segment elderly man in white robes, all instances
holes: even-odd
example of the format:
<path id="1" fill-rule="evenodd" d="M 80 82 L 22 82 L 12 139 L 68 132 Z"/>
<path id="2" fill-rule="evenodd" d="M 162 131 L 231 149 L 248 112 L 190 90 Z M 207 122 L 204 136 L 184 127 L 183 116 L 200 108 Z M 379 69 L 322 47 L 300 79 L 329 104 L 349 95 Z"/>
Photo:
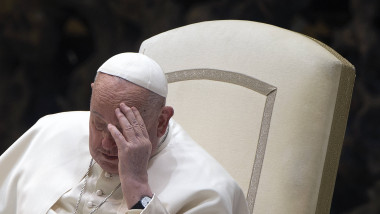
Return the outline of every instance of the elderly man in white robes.
<path id="1" fill-rule="evenodd" d="M 110 58 L 99 69 L 92 87 L 92 94 L 89 112 L 68 112 L 45 116 L 13 144 L 0 158 L 0 214 L 18 213 L 22 214 L 55 213 L 236 213 L 248 213 L 245 197 L 239 187 L 227 172 L 189 137 L 175 121 L 170 120 L 174 112 L 172 107 L 165 106 L 165 99 L 167 95 L 167 82 L 164 74 L 159 65 L 145 55 L 134 53 L 122 53 Z"/>

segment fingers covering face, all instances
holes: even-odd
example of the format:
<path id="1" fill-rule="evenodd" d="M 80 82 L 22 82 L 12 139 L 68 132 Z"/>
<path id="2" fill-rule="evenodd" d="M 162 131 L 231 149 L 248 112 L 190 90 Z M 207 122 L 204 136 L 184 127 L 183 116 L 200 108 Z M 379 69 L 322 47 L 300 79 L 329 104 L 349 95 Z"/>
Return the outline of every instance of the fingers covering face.
<path id="1" fill-rule="evenodd" d="M 131 108 L 133 112 L 139 126 L 141 130 L 144 137 L 149 138 L 149 137 L 146 127 L 145 123 L 140 113 L 137 109 L 138 108 L 133 107 Z"/>
<path id="2" fill-rule="evenodd" d="M 123 135 L 114 125 L 110 124 L 109 123 L 107 127 L 108 129 L 115 141 L 116 144 L 119 149 L 122 144 L 122 143 L 126 141 L 126 140 Z"/>
<path id="3" fill-rule="evenodd" d="M 115 112 L 120 124 L 122 132 L 125 137 L 127 141 L 132 141 L 137 140 L 134 138 L 148 138 L 149 136 L 147 132 L 145 124 L 138 110 L 134 107 L 131 108 L 122 103 L 119 108 L 116 109 Z"/>

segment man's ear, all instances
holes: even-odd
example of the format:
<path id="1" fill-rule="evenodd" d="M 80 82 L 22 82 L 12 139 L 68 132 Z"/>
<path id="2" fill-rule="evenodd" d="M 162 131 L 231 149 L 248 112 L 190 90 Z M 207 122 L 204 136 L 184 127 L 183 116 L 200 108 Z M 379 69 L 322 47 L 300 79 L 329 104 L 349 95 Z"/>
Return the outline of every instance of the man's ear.
<path id="1" fill-rule="evenodd" d="M 94 84 L 94 83 L 91 83 L 91 87 L 93 90 Z"/>
<path id="2" fill-rule="evenodd" d="M 171 117 L 172 117 L 174 113 L 174 109 L 170 106 L 166 106 L 164 107 L 163 107 L 159 116 L 158 121 L 159 122 L 158 127 L 157 135 L 158 137 L 162 137 L 165 133 L 168 126 L 169 121 Z"/>

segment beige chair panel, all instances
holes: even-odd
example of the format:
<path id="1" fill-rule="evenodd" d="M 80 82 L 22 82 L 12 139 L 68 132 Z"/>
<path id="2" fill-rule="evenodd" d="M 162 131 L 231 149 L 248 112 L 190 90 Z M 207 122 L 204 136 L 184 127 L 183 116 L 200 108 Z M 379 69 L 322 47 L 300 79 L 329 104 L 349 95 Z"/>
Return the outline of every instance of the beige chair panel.
<path id="1" fill-rule="evenodd" d="M 328 48 L 311 39 L 299 34 L 273 26 L 254 22 L 230 20 L 198 23 L 162 33 L 143 42 L 139 51 L 157 60 L 167 74 L 170 81 L 168 103 L 174 106 L 176 112 L 174 118 L 185 127 L 192 137 L 209 151 L 232 175 L 247 194 L 247 200 L 253 213 L 328 213 L 348 111 L 354 78 L 354 69 L 348 62 Z M 203 80 L 204 74 L 214 70 L 221 70 L 228 73 L 245 75 L 256 80 L 253 89 L 247 89 L 244 81 L 233 79 L 233 75 L 222 78 L 212 75 L 218 82 Z M 228 146 L 222 146 L 238 141 L 237 146 L 248 149 L 233 150 Z M 191 70 L 180 78 L 173 78 L 174 74 L 184 70 Z M 252 174 L 233 171 L 240 168 L 244 170 L 252 168 Z M 199 127 L 200 123 L 210 127 L 209 129 Z M 256 150 L 252 148 L 252 144 L 257 145 Z M 209 142 L 214 139 L 218 141 Z"/>
<path id="2" fill-rule="evenodd" d="M 235 179 L 244 178 L 250 178 L 253 170 L 253 164 L 244 164 L 245 162 L 253 163 L 256 154 L 257 140 L 251 139 L 259 139 L 260 130 L 254 127 L 260 127 L 266 99 L 267 97 L 244 87 L 231 84 L 227 84 L 215 81 L 206 80 L 192 81 L 178 82 L 169 85 L 170 96 L 167 101 L 169 105 L 171 104 L 175 105 L 175 118 L 194 139 L 201 139 L 203 147 L 224 166 Z M 238 181 L 247 195 L 250 180 L 242 179 Z M 184 91 L 193 91 L 185 97 L 180 93 Z M 242 127 L 240 120 L 247 120 L 246 126 Z M 237 168 L 236 163 L 241 163 Z M 232 155 L 239 154 L 239 156 Z"/>

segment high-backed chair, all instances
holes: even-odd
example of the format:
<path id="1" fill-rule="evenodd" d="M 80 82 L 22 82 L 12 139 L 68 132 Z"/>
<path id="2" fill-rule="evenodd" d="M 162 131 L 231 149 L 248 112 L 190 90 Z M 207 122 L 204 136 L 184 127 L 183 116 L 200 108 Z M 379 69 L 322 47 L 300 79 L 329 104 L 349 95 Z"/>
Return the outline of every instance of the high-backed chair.
<path id="1" fill-rule="evenodd" d="M 273 213 L 280 214 L 329 213 L 335 180 L 347 119 L 355 75 L 354 68 L 350 63 L 330 48 L 318 41 L 300 34 L 270 25 L 247 21 L 224 20 L 198 23 L 165 32 L 144 41 L 140 48 L 140 52 L 151 57 L 159 63 L 167 75 L 169 86 L 168 104 L 174 107 L 175 113 L 174 119 L 185 128 L 189 134 L 223 165 L 236 180 L 246 194 L 249 207 L 253 213 L 262 214 Z"/>

